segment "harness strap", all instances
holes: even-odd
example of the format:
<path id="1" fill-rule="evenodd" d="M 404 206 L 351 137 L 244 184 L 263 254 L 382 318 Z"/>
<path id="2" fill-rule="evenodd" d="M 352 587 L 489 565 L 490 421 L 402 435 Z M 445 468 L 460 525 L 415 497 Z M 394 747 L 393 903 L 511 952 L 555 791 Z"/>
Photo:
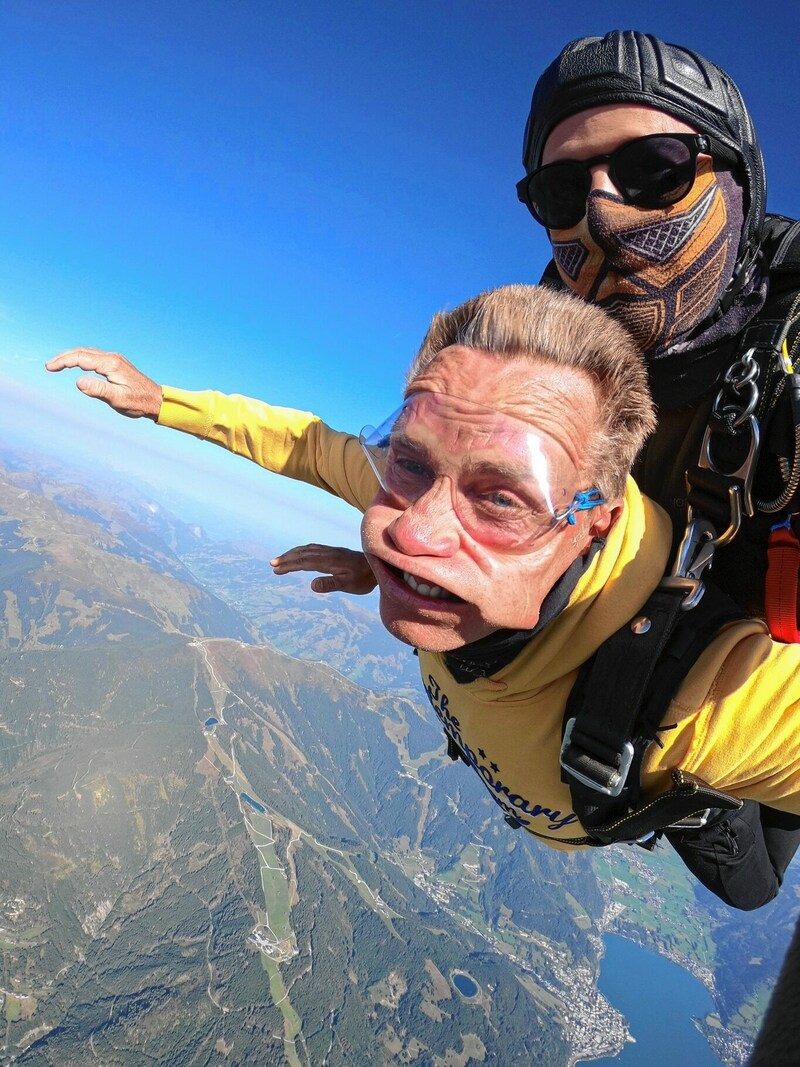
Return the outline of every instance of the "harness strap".
<path id="1" fill-rule="evenodd" d="M 680 614 L 684 595 L 681 589 L 659 587 L 651 596 L 638 616 L 605 642 L 581 671 L 567 703 L 561 756 L 562 778 L 574 792 L 590 802 L 598 793 L 611 798 L 628 797 L 638 786 L 638 765 L 642 747 L 640 714 L 649 682 Z M 628 781 L 635 759 L 637 765 Z M 583 714 L 582 709 L 590 709 L 590 714 Z"/>
<path id="2" fill-rule="evenodd" d="M 447 747 L 447 756 L 453 761 L 461 760 L 469 765 L 465 755 L 458 744 L 450 735 L 445 732 L 445 736 Z"/>
<path id="3" fill-rule="evenodd" d="M 800 220 L 792 220 L 782 237 L 778 247 L 773 254 L 769 265 L 771 271 L 778 273 L 786 272 L 794 275 L 800 268 Z"/>
<path id="4" fill-rule="evenodd" d="M 771 634 L 776 640 L 787 643 L 800 643 L 800 632 L 798 628 L 797 605 L 798 578 L 800 574 L 800 542 L 787 521 L 772 528 L 768 540 L 768 562 L 765 587 L 765 608 L 766 618 Z"/>
<path id="5" fill-rule="evenodd" d="M 675 828 L 675 824 L 701 826 L 710 809 L 738 810 L 741 802 L 675 770 L 673 788 L 657 796 L 642 797 L 640 777 L 644 755 L 664 727 L 663 720 L 670 703 L 687 673 L 724 625 L 743 616 L 743 612 L 717 588 L 708 586 L 692 610 L 685 610 L 684 589 L 669 585 L 669 579 L 650 596 L 640 614 L 606 641 L 580 671 L 566 706 L 561 760 L 562 780 L 570 786 L 573 808 L 588 836 L 573 843 L 598 844 L 638 840 L 641 836 Z"/>
<path id="6" fill-rule="evenodd" d="M 598 846 L 621 843 L 639 843 L 647 847 L 647 840 L 666 831 L 698 830 L 705 826 L 712 815 L 722 811 L 738 811 L 743 805 L 743 801 L 711 787 L 700 779 L 676 769 L 672 773 L 672 787 L 667 791 L 645 799 L 642 804 L 620 816 L 600 825 L 595 825 L 585 837 L 571 839 L 571 843 Z"/>

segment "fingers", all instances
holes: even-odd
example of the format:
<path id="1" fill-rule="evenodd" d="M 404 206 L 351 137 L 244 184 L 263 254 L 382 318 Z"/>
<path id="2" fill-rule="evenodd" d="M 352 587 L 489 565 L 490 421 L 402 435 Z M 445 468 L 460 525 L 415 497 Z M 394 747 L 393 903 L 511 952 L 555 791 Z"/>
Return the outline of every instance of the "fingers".
<path id="1" fill-rule="evenodd" d="M 321 594 L 325 594 L 337 591 L 338 587 L 336 580 L 333 576 L 324 576 L 313 579 L 310 586 L 313 591 Z"/>
<path id="2" fill-rule="evenodd" d="M 332 573 L 341 562 L 344 556 L 350 550 L 312 543 L 307 545 L 298 546 L 285 552 L 269 561 L 275 574 L 285 574 L 300 571 L 315 571 Z"/>
<path id="3" fill-rule="evenodd" d="M 318 593 L 328 593 L 338 591 L 359 595 L 368 593 L 375 588 L 376 580 L 363 553 L 345 548 L 313 544 L 293 548 L 271 560 L 270 564 L 275 574 L 280 575 L 304 571 L 316 571 L 321 573 L 311 581 L 311 589 Z"/>
<path id="4" fill-rule="evenodd" d="M 121 364 L 132 366 L 121 354 L 88 347 L 83 347 L 65 351 L 52 358 L 45 363 L 45 368 L 49 371 L 54 372 L 66 369 L 77 368 L 87 371 L 94 371 L 108 377 L 117 372 Z"/>
<path id="5" fill-rule="evenodd" d="M 119 413 L 131 418 L 147 417 L 156 420 L 160 412 L 162 399 L 161 387 L 142 373 L 121 354 L 93 348 L 82 347 L 62 352 L 45 363 L 47 371 L 54 372 L 75 368 L 96 373 L 100 378 L 84 376 L 77 379 L 76 386 L 85 395 L 103 401 Z"/>
<path id="6" fill-rule="evenodd" d="M 293 557 L 293 550 L 270 560 L 269 564 L 272 568 L 274 574 L 279 575 L 292 573 L 303 568 L 295 565 Z"/>
<path id="7" fill-rule="evenodd" d="M 109 383 L 101 379 L 84 376 L 76 380 L 75 385 L 81 392 L 88 396 L 109 402 Z"/>

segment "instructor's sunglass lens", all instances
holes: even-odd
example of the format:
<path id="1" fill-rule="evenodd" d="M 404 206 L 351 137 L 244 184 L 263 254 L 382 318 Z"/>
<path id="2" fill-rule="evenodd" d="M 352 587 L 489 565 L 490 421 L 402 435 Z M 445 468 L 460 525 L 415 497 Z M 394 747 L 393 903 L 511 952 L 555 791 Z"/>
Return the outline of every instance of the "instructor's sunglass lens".
<path id="1" fill-rule="evenodd" d="M 665 207 L 678 202 L 688 194 L 695 182 L 697 157 L 700 152 L 709 153 L 731 165 L 736 163 L 736 154 L 709 136 L 691 134 L 655 134 L 627 142 L 611 153 L 580 161 L 570 160 L 558 161 L 539 168 L 521 180 L 517 187 L 519 199 L 526 205 L 536 219 L 548 229 L 566 229 L 575 225 L 585 216 L 587 200 L 592 184 L 591 167 L 601 163 L 609 163 L 609 177 L 626 201 L 637 206 L 651 209 Z"/>

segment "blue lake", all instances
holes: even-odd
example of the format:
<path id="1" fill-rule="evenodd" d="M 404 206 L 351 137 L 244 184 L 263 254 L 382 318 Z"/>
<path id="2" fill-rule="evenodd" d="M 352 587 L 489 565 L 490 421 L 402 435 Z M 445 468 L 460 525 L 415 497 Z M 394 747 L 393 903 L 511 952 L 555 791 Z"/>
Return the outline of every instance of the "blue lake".
<path id="1" fill-rule="evenodd" d="M 607 935 L 605 939 L 606 952 L 601 965 L 599 988 L 604 995 L 625 1017 L 636 1043 L 626 1045 L 619 1057 L 592 1061 L 593 1067 L 674 1067 L 678 1063 L 697 1067 L 720 1067 L 720 1062 L 692 1021 L 693 1017 L 702 1018 L 715 1008 L 704 985 L 676 964 L 617 936 Z"/>
<path id="2" fill-rule="evenodd" d="M 452 976 L 452 980 L 454 985 L 463 996 L 469 998 L 475 996 L 478 991 L 478 987 L 474 981 L 466 975 L 458 973 Z"/>
<path id="3" fill-rule="evenodd" d="M 265 815 L 266 811 L 264 806 L 255 800 L 243 791 L 240 795 L 240 799 L 248 804 L 256 811 Z"/>

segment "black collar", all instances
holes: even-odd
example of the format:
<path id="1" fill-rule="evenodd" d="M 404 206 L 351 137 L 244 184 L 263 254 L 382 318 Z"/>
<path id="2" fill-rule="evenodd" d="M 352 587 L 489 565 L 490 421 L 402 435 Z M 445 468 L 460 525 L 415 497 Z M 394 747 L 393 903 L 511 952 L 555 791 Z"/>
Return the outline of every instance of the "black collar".
<path id="1" fill-rule="evenodd" d="M 575 587 L 597 552 L 606 542 L 601 539 L 594 539 L 587 555 L 578 557 L 556 583 L 544 599 L 538 622 L 534 628 L 526 630 L 515 630 L 501 629 L 461 648 L 445 653 L 444 658 L 447 668 L 459 684 L 467 684 L 477 679 L 490 676 L 509 664 L 533 637 L 561 613 L 566 606 Z"/>

